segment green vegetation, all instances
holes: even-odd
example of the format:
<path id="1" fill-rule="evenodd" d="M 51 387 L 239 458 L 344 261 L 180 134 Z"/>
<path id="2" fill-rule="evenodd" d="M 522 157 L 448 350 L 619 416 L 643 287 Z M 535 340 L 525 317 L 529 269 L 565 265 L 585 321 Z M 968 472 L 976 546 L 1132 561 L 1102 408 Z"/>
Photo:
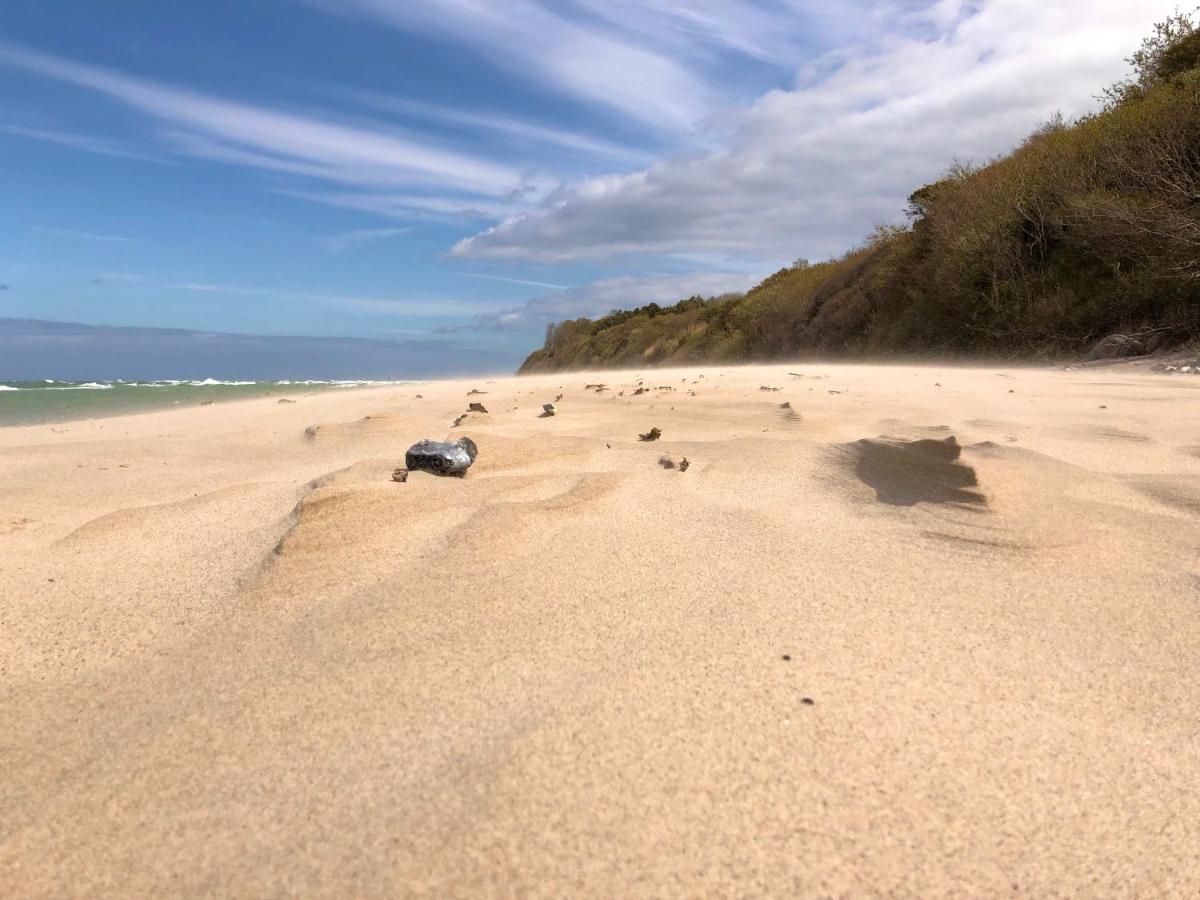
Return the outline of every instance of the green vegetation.
<path id="1" fill-rule="evenodd" d="M 836 260 L 811 265 L 803 260 L 771 276 L 743 296 L 692 298 L 666 308 L 651 304 L 597 319 L 560 322 L 548 328 L 545 345 L 528 357 L 521 371 L 761 360 L 800 355 L 875 356 L 917 354 L 1041 358 L 1080 354 L 1108 333 L 1139 334 L 1151 348 L 1200 339 L 1200 31 L 1191 16 L 1178 15 L 1161 24 L 1131 59 L 1133 77 L 1106 90 L 1103 110 L 1070 125 L 1059 118 L 1042 127 L 1012 154 L 981 167 L 956 166 L 940 181 L 917 190 L 910 199 L 907 226 L 881 227 L 863 246 Z"/>

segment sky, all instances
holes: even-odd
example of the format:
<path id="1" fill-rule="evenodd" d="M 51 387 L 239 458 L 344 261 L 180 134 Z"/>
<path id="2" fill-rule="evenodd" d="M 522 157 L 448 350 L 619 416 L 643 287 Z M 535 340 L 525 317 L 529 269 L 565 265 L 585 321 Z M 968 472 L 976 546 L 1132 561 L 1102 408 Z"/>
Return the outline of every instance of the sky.
<path id="1" fill-rule="evenodd" d="M 900 222 L 906 196 L 957 162 L 981 162 L 1007 151 L 1058 111 L 1071 118 L 1095 110 L 1101 88 L 1126 74 L 1126 58 L 1177 0 L 327 0 L 116 0 L 4 0 L 0 28 L 0 315 L 122 326 L 170 327 L 254 334 L 440 340 L 518 357 L 539 344 L 547 322 L 624 307 L 744 289 L 798 257 L 819 260 L 846 252 L 880 224 Z"/>

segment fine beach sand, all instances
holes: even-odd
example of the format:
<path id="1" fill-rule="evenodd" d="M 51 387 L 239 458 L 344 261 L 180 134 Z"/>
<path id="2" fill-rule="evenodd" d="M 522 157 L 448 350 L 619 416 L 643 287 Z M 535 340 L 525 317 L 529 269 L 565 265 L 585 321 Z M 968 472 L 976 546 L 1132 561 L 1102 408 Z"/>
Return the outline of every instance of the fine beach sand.
<path id="1" fill-rule="evenodd" d="M 1200 378 L 1154 376 L 1130 368 L 975 369 L 797 364 L 471 380 L 357 390 L 0 431 L 0 894 L 7 896 L 909 896 L 1194 896 L 1200 885 Z M 482 451 L 466 479 L 389 478 L 412 441 L 469 434 Z M 450 429 L 471 400 L 491 410 Z M 659 466 L 663 454 L 692 463 L 686 472 Z M 656 444 L 637 440 L 654 425 L 664 433 Z M 536 416 L 560 393 L 557 417 Z"/>

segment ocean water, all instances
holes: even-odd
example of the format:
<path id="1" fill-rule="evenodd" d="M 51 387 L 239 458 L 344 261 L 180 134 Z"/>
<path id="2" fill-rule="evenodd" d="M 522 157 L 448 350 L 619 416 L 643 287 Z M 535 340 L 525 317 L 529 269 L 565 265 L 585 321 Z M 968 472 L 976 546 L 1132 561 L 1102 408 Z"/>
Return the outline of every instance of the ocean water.
<path id="1" fill-rule="evenodd" d="M 116 415 L 176 407 L 184 407 L 264 396 L 290 397 L 324 391 L 383 384 L 408 384 L 412 382 L 349 381 L 224 381 L 207 379 L 187 381 L 172 380 L 143 382 L 125 381 L 0 381 L 0 426 L 58 422 Z"/>

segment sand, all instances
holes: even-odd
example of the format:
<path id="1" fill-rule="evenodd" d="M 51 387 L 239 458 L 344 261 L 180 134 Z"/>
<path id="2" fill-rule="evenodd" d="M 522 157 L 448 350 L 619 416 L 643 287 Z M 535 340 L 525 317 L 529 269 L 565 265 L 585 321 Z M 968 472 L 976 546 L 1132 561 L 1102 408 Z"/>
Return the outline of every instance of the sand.
<path id="1" fill-rule="evenodd" d="M 1198 896 L 1200 874 L 1200 380 L 1131 371 L 798 365 L 570 374 L 365 389 L 278 402 L 269 399 L 0 432 L 0 893 L 15 897 L 282 896 Z M 482 454 L 465 479 L 389 478 L 411 441 L 459 434 L 475 438 Z M 449 427 L 473 400 L 491 410 Z M 692 463 L 686 473 L 659 465 L 662 455 Z M 537 416 L 559 393 L 558 416 Z"/>

